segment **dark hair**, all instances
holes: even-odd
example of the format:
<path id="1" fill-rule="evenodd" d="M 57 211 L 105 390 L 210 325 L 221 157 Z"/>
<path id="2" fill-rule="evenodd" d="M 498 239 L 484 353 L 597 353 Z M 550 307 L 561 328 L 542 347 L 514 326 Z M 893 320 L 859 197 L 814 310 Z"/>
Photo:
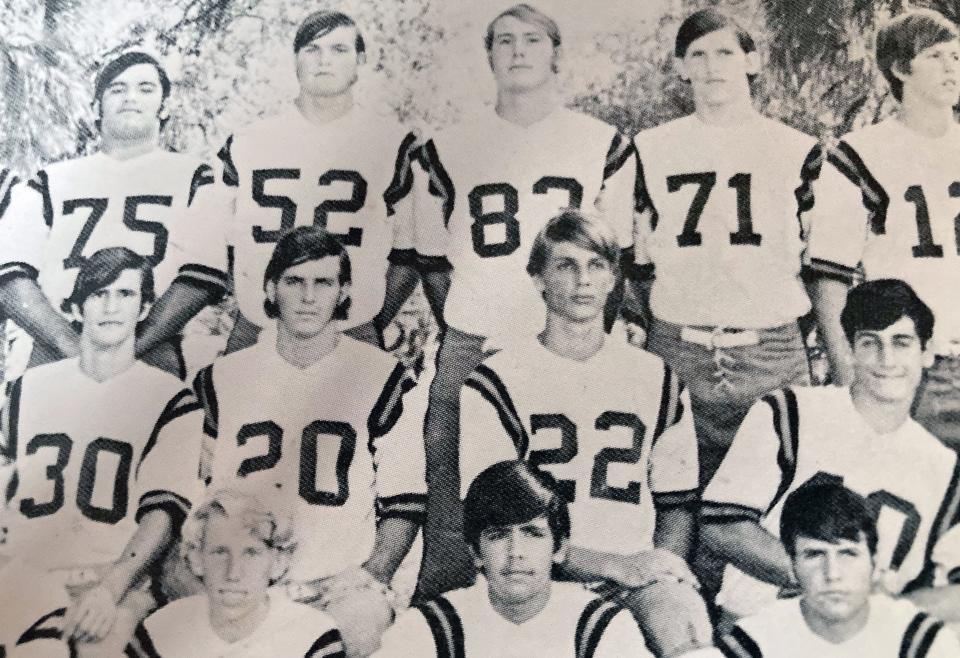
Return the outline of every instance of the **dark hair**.
<path id="1" fill-rule="evenodd" d="M 857 332 L 865 330 L 882 330 L 904 317 L 912 319 L 923 349 L 933 334 L 934 324 L 934 316 L 930 308 L 921 300 L 907 283 L 898 279 L 877 279 L 860 284 L 848 292 L 846 303 L 840 317 L 840 322 L 848 341 L 851 345 Z"/>
<path id="2" fill-rule="evenodd" d="M 302 48 L 315 39 L 331 32 L 338 27 L 352 27 L 356 30 L 355 49 L 358 54 L 365 54 L 365 42 L 355 22 L 350 16 L 338 11 L 318 11 L 309 15 L 300 25 L 295 35 L 293 48 L 296 55 Z"/>
<path id="3" fill-rule="evenodd" d="M 710 33 L 726 29 L 733 31 L 743 52 L 747 53 L 756 52 L 756 45 L 751 35 L 732 18 L 714 9 L 710 8 L 696 11 L 685 19 L 678 30 L 675 42 L 675 57 L 683 59 L 691 43 Z"/>
<path id="4" fill-rule="evenodd" d="M 552 217 L 536 236 L 532 245 L 526 270 L 532 276 L 542 275 L 553 243 L 570 243 L 591 251 L 602 257 L 610 266 L 615 276 L 619 276 L 621 251 L 615 233 L 608 223 L 599 218 L 590 217 L 578 209 L 568 208 L 560 211 L 558 215 Z"/>
<path id="5" fill-rule="evenodd" d="M 83 262 L 78 273 L 70 296 L 62 301 L 61 310 L 65 313 L 70 313 L 72 305 L 81 308 L 88 297 L 98 290 L 114 283 L 124 270 L 137 270 L 141 272 L 140 292 L 141 296 L 141 304 L 152 303 L 155 298 L 154 281 L 152 269 L 146 258 L 125 247 L 109 247 L 97 251 Z"/>
<path id="6" fill-rule="evenodd" d="M 839 483 L 824 482 L 803 485 L 788 496 L 782 510 L 780 522 L 780 538 L 787 552 L 791 557 L 795 556 L 797 538 L 802 537 L 835 543 L 841 540 L 856 542 L 865 539 L 870 555 L 875 555 L 878 541 L 875 513 L 863 497 Z"/>
<path id="7" fill-rule="evenodd" d="M 277 242 L 264 273 L 264 289 L 269 281 L 276 284 L 286 269 L 307 262 L 331 256 L 339 256 L 340 266 L 338 280 L 341 286 L 348 284 L 352 281 L 350 260 L 346 250 L 337 238 L 322 228 L 314 226 L 298 226 L 284 233 Z M 349 297 L 337 305 L 332 320 L 346 320 L 351 303 Z M 265 314 L 270 318 L 277 318 L 280 314 L 276 304 L 268 299 L 264 303 Z"/>
<path id="8" fill-rule="evenodd" d="M 910 73 L 911 69 L 911 62 L 921 51 L 938 44 L 957 40 L 960 36 L 956 26 L 938 12 L 927 9 L 917 9 L 902 14 L 883 25 L 877 33 L 876 42 L 876 59 L 878 67 L 890 86 L 892 94 L 897 101 L 902 101 L 903 83 L 893 72 L 894 67 L 898 67 L 902 72 Z"/>
<path id="9" fill-rule="evenodd" d="M 171 90 L 171 83 L 165 69 L 153 56 L 141 51 L 131 51 L 122 54 L 110 61 L 101 68 L 96 78 L 94 92 L 94 103 L 100 103 L 107 88 L 117 77 L 132 66 L 143 64 L 152 65 L 157 71 L 161 87 L 163 103 L 168 98 Z M 100 115 L 95 122 L 98 130 L 100 126 Z M 161 119 L 161 129 L 167 120 Z M 99 113 L 102 117 L 102 108 Z"/>
<path id="10" fill-rule="evenodd" d="M 561 46 L 561 36 L 559 28 L 555 20 L 529 4 L 521 3 L 508 8 L 496 16 L 488 25 L 484 40 L 486 51 L 491 50 L 494 36 L 494 27 L 497 21 L 504 17 L 512 17 L 522 22 L 536 24 L 543 28 L 550 39 L 554 48 Z"/>
<path id="11" fill-rule="evenodd" d="M 468 544 L 478 551 L 480 537 L 484 529 L 526 523 L 541 516 L 546 516 L 553 536 L 555 550 L 559 549 L 563 540 L 570 537 L 570 520 L 567 504 L 560 494 L 555 480 L 551 475 L 522 461 L 511 460 L 497 463 L 487 468 L 478 475 L 470 485 L 464 501 L 464 535 Z"/>

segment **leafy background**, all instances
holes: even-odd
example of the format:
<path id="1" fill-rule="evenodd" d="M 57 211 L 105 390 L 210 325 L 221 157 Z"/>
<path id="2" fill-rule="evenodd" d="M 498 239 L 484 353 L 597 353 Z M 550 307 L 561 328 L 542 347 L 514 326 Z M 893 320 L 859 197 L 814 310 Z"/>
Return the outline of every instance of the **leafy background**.
<path id="1" fill-rule="evenodd" d="M 167 0 L 161 3 L 138 0 L 0 0 L 0 90 L 0 162 L 25 176 L 44 163 L 88 153 L 97 147 L 91 107 L 92 81 L 101 62 L 128 48 L 143 48 L 160 56 L 174 80 L 170 120 L 161 138 L 169 148 L 211 156 L 230 132 L 282 106 L 296 94 L 291 42 L 295 28 L 309 11 L 337 7 L 355 17 L 368 42 L 368 61 L 356 94 L 366 104 L 390 106 L 403 121 L 428 131 L 461 119 L 494 97 L 481 40 L 487 21 L 510 2 L 470 2 L 466 0 L 353 0 L 307 3 L 290 0 Z M 842 0 L 803 2 L 792 0 L 579 0 L 545 0 L 533 3 L 559 20 L 564 37 L 561 79 L 567 103 L 613 124 L 628 135 L 692 111 L 690 94 L 671 66 L 673 38 L 682 18 L 698 7 L 717 6 L 736 16 L 759 40 L 766 65 L 754 89 L 757 106 L 765 113 L 826 141 L 857 126 L 875 121 L 892 110 L 890 97 L 872 62 L 870 37 L 877 23 L 911 5 L 935 8 L 955 21 L 960 17 L 960 0 Z M 211 350 L 229 327 L 229 301 L 194 322 L 193 334 L 212 337 Z M 429 321 L 421 298 L 414 298 L 403 319 L 408 343 L 412 327 L 423 330 Z"/>

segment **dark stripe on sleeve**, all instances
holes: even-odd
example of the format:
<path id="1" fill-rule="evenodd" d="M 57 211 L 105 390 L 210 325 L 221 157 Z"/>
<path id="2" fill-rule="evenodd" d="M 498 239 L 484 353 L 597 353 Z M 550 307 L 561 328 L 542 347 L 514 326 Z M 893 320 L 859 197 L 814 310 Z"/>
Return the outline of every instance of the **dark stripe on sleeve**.
<path id="1" fill-rule="evenodd" d="M 886 218 L 889 202 L 889 197 L 878 181 L 874 178 L 857 152 L 846 142 L 840 141 L 835 148 L 827 155 L 827 161 L 849 180 L 860 189 L 864 207 L 868 210 L 870 218 L 870 230 L 876 234 L 884 234 Z"/>
<path id="2" fill-rule="evenodd" d="M 824 259 L 815 258 L 811 258 L 809 265 L 805 265 L 803 275 L 808 276 L 820 277 L 837 280 L 850 285 L 858 278 L 858 272 L 857 268 L 853 268 Z"/>
<path id="3" fill-rule="evenodd" d="M 19 415 L 23 376 L 21 376 L 10 385 L 6 405 L 3 414 L 4 426 L 0 428 L 5 434 L 2 454 L 11 461 L 16 461 L 18 447 Z"/>
<path id="4" fill-rule="evenodd" d="M 415 607 L 424 615 L 433 636 L 437 652 L 437 658 L 465 658 L 464 635 L 462 623 L 458 613 L 445 597 L 441 596 L 433 600 Z"/>
<path id="5" fill-rule="evenodd" d="M 174 538 L 178 537 L 183 524 L 191 509 L 191 502 L 174 492 L 153 490 L 145 493 L 140 499 L 134 520 L 139 523 L 143 516 L 152 511 L 161 510 L 167 513 L 171 520 L 172 526 L 172 534 Z"/>
<path id="6" fill-rule="evenodd" d="M 655 279 L 655 266 L 653 263 L 643 264 L 631 263 L 626 271 L 626 276 L 631 279 L 637 281 L 649 281 Z"/>
<path id="7" fill-rule="evenodd" d="M 20 636 L 16 643 L 17 647 L 32 641 L 47 639 L 60 640 L 63 632 L 63 625 L 66 613 L 66 608 L 60 608 L 41 617 L 29 628 Z"/>
<path id="8" fill-rule="evenodd" d="M 52 227 L 54 216 L 51 197 L 50 196 L 48 174 L 44 171 L 39 171 L 33 179 L 27 182 L 27 186 L 39 193 L 42 197 L 43 209 L 43 218 L 45 223 L 48 227 Z"/>
<path id="9" fill-rule="evenodd" d="M 376 503 L 377 519 L 390 518 L 399 518 L 407 520 L 422 526 L 426 521 L 427 498 L 425 494 L 419 494 L 409 493 L 377 499 Z"/>
<path id="10" fill-rule="evenodd" d="M 700 515 L 704 522 L 710 522 L 723 523 L 747 520 L 759 522 L 763 515 L 763 511 L 749 507 L 732 503 L 725 503 L 703 500 L 701 503 Z"/>
<path id="11" fill-rule="evenodd" d="M 0 190 L 4 190 L 0 196 L 0 216 L 1 218 L 9 205 L 11 198 L 13 188 L 19 183 L 19 179 L 7 169 L 3 169 L 0 173 Z"/>
<path id="12" fill-rule="evenodd" d="M 763 658 L 763 654 L 756 642 L 739 626 L 735 626 L 729 635 L 722 637 L 718 645 L 723 655 L 729 658 Z"/>
<path id="13" fill-rule="evenodd" d="M 344 644 L 339 630 L 335 629 L 330 629 L 319 637 L 311 646 L 306 653 L 304 658 L 345 658 L 346 654 Z"/>
<path id="14" fill-rule="evenodd" d="M 529 438 L 520 416 L 505 385 L 496 373 L 486 365 L 480 364 L 463 384 L 475 390 L 494 407 L 505 430 L 512 440 L 520 459 L 525 459 L 529 445 Z"/>
<path id="15" fill-rule="evenodd" d="M 216 392 L 213 379 L 213 365 L 211 364 L 201 369 L 197 374 L 194 380 L 193 387 L 198 399 L 204 410 L 204 433 L 213 438 L 217 438 L 218 430 L 218 405 Z"/>
<path id="16" fill-rule="evenodd" d="M 617 132 L 614 136 L 606 156 L 603 177 L 605 181 L 614 175 L 623 167 L 633 154 L 634 150 L 632 141 Z"/>
<path id="17" fill-rule="evenodd" d="M 433 140 L 429 140 L 418 150 L 420 162 L 429 175 L 429 190 L 432 195 L 443 200 L 444 225 L 448 224 L 453 212 L 455 199 L 455 188 L 452 181 L 441 162 Z"/>
<path id="18" fill-rule="evenodd" d="M 417 264 L 417 255 L 415 249 L 392 249 L 388 256 L 388 262 L 394 265 L 416 268 Z"/>
<path id="19" fill-rule="evenodd" d="M 160 434 L 165 426 L 174 420 L 189 413 L 201 410 L 202 406 L 196 398 L 190 389 L 183 389 L 174 396 L 165 407 L 157 421 L 142 452 L 135 470 L 135 478 L 139 476 L 139 470 L 148 455 L 156 445 Z"/>
<path id="20" fill-rule="evenodd" d="M 916 615 L 911 621 L 904 633 L 902 642 L 900 647 L 899 658 L 922 658 L 927 655 L 940 630 L 943 626 L 943 623 L 922 612 Z"/>
<path id="21" fill-rule="evenodd" d="M 187 203 L 188 207 L 193 204 L 197 190 L 204 186 L 214 184 L 215 178 L 212 167 L 206 164 L 201 164 L 195 171 L 192 178 L 190 190 Z"/>
<path id="22" fill-rule="evenodd" d="M 16 278 L 25 278 L 37 280 L 38 276 L 38 271 L 32 266 L 26 263 L 18 262 L 11 262 L 0 265 L 0 284 Z"/>
<path id="23" fill-rule="evenodd" d="M 417 253 L 415 263 L 416 268 L 420 273 L 443 272 L 447 272 L 452 270 L 452 266 L 445 256 L 428 256 Z"/>
<path id="24" fill-rule="evenodd" d="M 232 146 L 234 137 L 232 134 L 217 154 L 217 157 L 221 160 L 223 167 L 222 179 L 224 184 L 231 187 L 239 187 L 239 176 L 237 168 L 232 157 Z"/>
<path id="25" fill-rule="evenodd" d="M 641 214 L 649 212 L 650 230 L 652 231 L 657 228 L 658 220 L 658 213 L 651 197 L 649 193 L 642 164 L 642 160 L 639 155 L 638 151 L 634 150 L 637 160 L 635 187 L 634 193 L 635 201 L 635 211 Z"/>
<path id="26" fill-rule="evenodd" d="M 387 434 L 394 426 L 401 416 L 403 411 L 403 396 L 417 384 L 403 364 L 398 362 L 393 369 L 386 382 L 368 418 L 368 433 L 371 451 L 374 440 Z"/>
<path id="27" fill-rule="evenodd" d="M 778 451 L 777 460 L 781 475 L 781 480 L 776 493 L 767 508 L 766 513 L 770 512 L 787 492 L 792 484 L 795 476 L 799 443 L 799 412 L 795 393 L 789 388 L 784 388 L 767 395 L 762 398 L 764 402 L 770 406 L 772 411 L 774 428 L 780 441 L 780 447 Z"/>
<path id="28" fill-rule="evenodd" d="M 960 453 L 955 453 L 953 470 L 940 507 L 934 519 L 924 552 L 924 565 L 920 574 L 912 581 L 905 586 L 904 592 L 910 592 L 916 589 L 932 585 L 935 568 L 932 557 L 936 545 L 940 538 L 952 528 L 960 524 Z"/>
<path id="29" fill-rule="evenodd" d="M 176 280 L 182 280 L 197 286 L 221 297 L 226 291 L 228 283 L 228 278 L 226 273 L 218 269 L 199 264 L 185 264 L 179 269 Z"/>
<path id="30" fill-rule="evenodd" d="M 576 627 L 575 638 L 576 658 L 593 658 L 595 652 L 604 632 L 614 617 L 622 611 L 622 607 L 608 600 L 597 598 L 588 603 L 581 614 Z"/>
<path id="31" fill-rule="evenodd" d="M 813 192 L 812 185 L 820 176 L 824 159 L 824 153 L 821 145 L 817 144 L 807 155 L 802 165 L 800 174 L 801 184 L 795 191 L 795 197 L 797 201 L 798 216 L 812 209 L 815 204 L 815 198 Z"/>
<path id="32" fill-rule="evenodd" d="M 143 623 L 140 623 L 137 628 L 126 649 L 126 654 L 132 658 L 161 658 L 161 657 Z"/>
<path id="33" fill-rule="evenodd" d="M 685 506 L 697 502 L 699 491 L 695 489 L 684 491 L 660 492 L 653 492 L 653 499 L 655 506 L 659 508 Z"/>
<path id="34" fill-rule="evenodd" d="M 656 442 L 664 431 L 678 422 L 682 417 L 684 410 L 680 398 L 683 389 L 682 385 L 669 367 L 664 364 L 660 403 L 656 428 L 654 432 L 652 442 Z"/>
<path id="35" fill-rule="evenodd" d="M 410 193 L 413 183 L 412 160 L 416 157 L 417 149 L 417 140 L 415 135 L 410 131 L 403 140 L 399 148 L 395 163 L 394 176 L 383 196 L 385 202 L 388 217 L 395 214 L 395 205 Z"/>

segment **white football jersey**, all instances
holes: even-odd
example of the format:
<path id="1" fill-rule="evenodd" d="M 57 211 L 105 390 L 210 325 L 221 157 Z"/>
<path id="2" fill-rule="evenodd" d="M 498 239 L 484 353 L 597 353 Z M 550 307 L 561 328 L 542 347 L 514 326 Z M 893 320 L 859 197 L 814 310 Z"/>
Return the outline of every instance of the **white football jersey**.
<path id="1" fill-rule="evenodd" d="M 69 650 L 65 643 L 61 643 L 56 636 L 61 631 L 66 608 L 70 603 L 69 596 L 56 577 L 38 569 L 19 559 L 12 559 L 0 567 L 0 592 L 5 592 L 0 598 L 0 657 L 28 656 L 48 658 L 67 658 Z"/>
<path id="2" fill-rule="evenodd" d="M 71 294 L 77 273 L 87 257 L 102 248 L 124 246 L 146 257 L 152 267 L 158 298 L 175 279 L 222 291 L 226 288 L 226 253 L 223 218 L 226 207 L 222 195 L 215 190 L 213 169 L 196 158 L 159 149 L 128 160 L 118 160 L 102 153 L 52 164 L 29 181 L 16 185 L 0 225 L 0 278 L 17 275 L 38 276 L 38 282 L 55 309 Z"/>
<path id="3" fill-rule="evenodd" d="M 366 561 L 373 547 L 377 520 L 394 516 L 421 523 L 425 512 L 425 463 L 422 434 L 426 407 L 426 387 L 414 388 L 413 378 L 395 358 L 365 343 L 342 336 L 334 351 L 307 369 L 296 368 L 277 354 L 275 345 L 263 343 L 221 358 L 199 372 L 194 386 L 202 404 L 203 430 L 213 445 L 209 487 L 216 491 L 243 477 L 245 486 L 257 488 L 288 504 L 298 533 L 297 548 L 289 574 L 290 580 L 303 581 L 328 576 Z"/>
<path id="4" fill-rule="evenodd" d="M 15 459 L 14 483 L 8 491 L 8 542 L 11 555 L 21 556 L 48 570 L 96 564 L 116 560 L 135 530 L 138 493 L 134 473 L 153 440 L 156 425 L 168 403 L 183 386 L 176 377 L 136 360 L 128 370 L 99 383 L 81 371 L 77 357 L 33 368 L 11 385 L 4 416 L 4 435 L 7 453 Z"/>
<path id="5" fill-rule="evenodd" d="M 755 519 L 772 535 L 779 536 L 780 515 L 786 495 L 811 480 L 838 481 L 865 497 L 879 514 L 876 564 L 882 572 L 884 587 L 893 594 L 932 582 L 935 570 L 930 555 L 939 538 L 960 521 L 960 470 L 957 455 L 910 418 L 894 432 L 879 435 L 856 410 L 847 388 L 786 388 L 764 397 L 751 408 L 718 471 L 703 493 L 702 514 L 705 519 Z M 737 615 L 752 614 L 777 597 L 777 589 L 728 565 L 717 602 Z"/>
<path id="6" fill-rule="evenodd" d="M 279 593 L 270 592 L 270 609 L 266 617 L 251 635 L 235 642 L 224 641 L 211 626 L 208 599 L 203 595 L 193 596 L 173 601 L 150 615 L 138 626 L 125 653 L 132 658 L 260 658 L 266 656 L 276 656 L 286 658 L 345 658 L 345 653 L 342 639 L 333 619 L 327 614 L 307 605 L 292 602 Z"/>
<path id="7" fill-rule="evenodd" d="M 380 650 L 373 655 L 377 658 L 441 657 L 460 658 L 580 658 L 623 657 L 652 658 L 636 622 L 626 609 L 597 597 L 578 584 L 554 582 L 545 608 L 531 619 L 517 625 L 502 616 L 491 605 L 486 580 L 481 575 L 474 586 L 452 591 L 404 613 L 384 635 Z"/>
<path id="8" fill-rule="evenodd" d="M 420 160 L 429 177 L 429 186 L 417 187 L 415 245 L 418 256 L 440 262 L 445 258 L 453 267 L 452 280 L 444 311 L 445 322 L 465 332 L 493 338 L 540 332 L 545 321 L 542 301 L 525 269 L 534 238 L 556 212 L 565 207 L 599 208 L 616 231 L 623 248 L 632 246 L 632 202 L 636 163 L 630 141 L 620 136 L 613 127 L 583 114 L 560 108 L 529 127 L 523 127 L 500 118 L 492 109 L 473 120 L 439 133 L 420 149 Z"/>
<path id="9" fill-rule="evenodd" d="M 418 144 L 414 134 L 403 129 L 393 117 L 356 107 L 344 116 L 321 126 L 311 123 L 294 107 L 281 115 L 258 122 L 228 140 L 219 155 L 223 163 L 223 182 L 235 190 L 235 214 L 229 229 L 229 242 L 233 249 L 235 294 L 242 314 L 260 327 L 273 325 L 264 313 L 264 272 L 276 242 L 284 231 L 299 225 L 322 225 L 340 238 L 349 253 L 352 269 L 351 306 L 345 328 L 371 320 L 383 305 L 388 258 L 412 260 L 412 183 L 411 160 Z"/>
<path id="10" fill-rule="evenodd" d="M 677 504 L 696 501 L 698 477 L 697 445 L 688 396 L 675 375 L 654 355 L 609 337 L 599 352 L 584 362 L 553 354 L 534 337 L 489 357 L 467 380 L 461 394 L 461 433 L 460 458 L 462 494 L 481 471 L 499 461 L 521 458 L 553 474 L 570 506 L 572 544 L 601 551 L 630 554 L 653 547 L 655 504 Z"/>
<path id="11" fill-rule="evenodd" d="M 634 140 L 641 164 L 637 189 L 637 210 L 643 215 L 637 226 L 635 254 L 638 266 L 655 277 L 651 293 L 651 310 L 656 317 L 677 324 L 753 328 L 767 328 L 792 322 L 809 310 L 810 303 L 799 277 L 803 245 L 796 192 L 801 183 L 801 169 L 815 139 L 757 113 L 737 127 L 710 126 L 692 114 L 638 134 Z"/>
<path id="12" fill-rule="evenodd" d="M 884 595 L 873 595 L 869 601 L 869 616 L 865 625 L 856 635 L 841 643 L 832 642 L 814 633 L 807 624 L 802 612 L 799 598 L 773 602 L 764 610 L 756 615 L 739 620 L 731 633 L 721 641 L 725 655 L 734 658 L 950 658 L 960 656 L 960 640 L 939 621 L 922 612 L 909 601 L 892 599 Z"/>

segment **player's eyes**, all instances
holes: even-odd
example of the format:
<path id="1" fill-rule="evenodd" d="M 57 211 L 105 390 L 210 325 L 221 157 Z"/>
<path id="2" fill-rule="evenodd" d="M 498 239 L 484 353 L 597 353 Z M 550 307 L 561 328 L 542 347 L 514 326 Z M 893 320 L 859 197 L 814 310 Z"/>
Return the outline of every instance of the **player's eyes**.
<path id="1" fill-rule="evenodd" d="M 503 539 L 507 536 L 509 531 L 503 528 L 492 528 L 484 531 L 483 536 L 490 541 L 494 541 Z"/>
<path id="2" fill-rule="evenodd" d="M 347 47 L 342 45 L 338 45 L 333 48 L 334 51 L 338 53 L 344 53 L 348 52 L 348 48 Z"/>
<path id="3" fill-rule="evenodd" d="M 596 271 L 602 271 L 608 269 L 606 261 L 596 260 L 592 260 L 589 264 L 590 269 Z"/>
<path id="4" fill-rule="evenodd" d="M 496 43 L 503 45 L 508 45 L 508 44 L 512 43 L 512 37 L 508 36 L 501 36 L 496 39 Z"/>

